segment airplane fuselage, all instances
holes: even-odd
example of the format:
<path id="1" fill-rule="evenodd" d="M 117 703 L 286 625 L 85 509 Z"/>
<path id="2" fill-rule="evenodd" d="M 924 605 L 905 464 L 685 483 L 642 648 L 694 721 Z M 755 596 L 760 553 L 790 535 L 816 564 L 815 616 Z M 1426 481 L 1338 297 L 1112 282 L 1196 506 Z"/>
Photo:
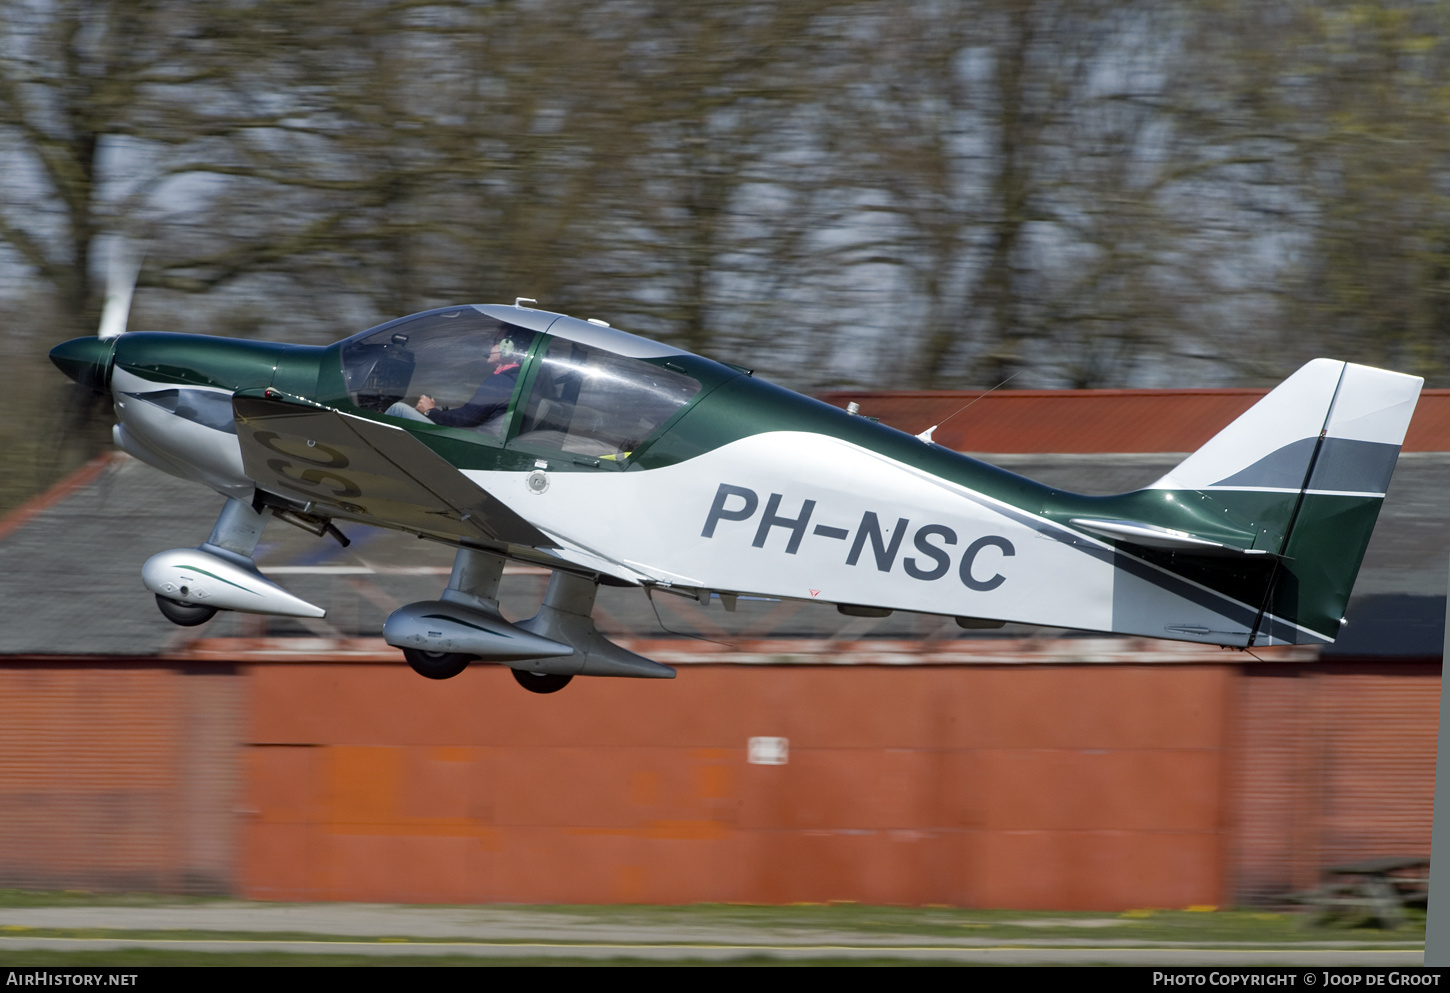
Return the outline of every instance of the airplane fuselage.
<path id="1" fill-rule="evenodd" d="M 308 513 L 401 529 L 583 574 L 689 593 L 764 596 L 1230 644 L 1329 641 L 1337 630 L 1342 601 L 1284 619 L 1266 605 L 1289 530 L 1304 514 L 1275 488 L 1161 484 L 1117 497 L 1089 497 L 1058 490 L 755 378 L 747 372 L 590 322 L 518 307 L 462 307 L 402 318 L 324 348 L 169 334 L 127 334 L 105 343 L 87 338 L 58 347 L 56 361 L 74 377 L 106 382 L 115 399 L 117 444 L 148 463 L 246 502 L 263 493 Z M 1369 532 L 1383 487 L 1317 494 L 1317 514 L 1335 529 Z M 1322 577 L 1299 577 L 1292 594 L 1305 604 L 1358 568 L 1361 550 Z M 474 510 L 443 476 L 466 478 L 487 501 Z M 1149 537 L 1119 540 L 1126 521 Z M 1184 558 L 1193 541 L 1214 553 Z M 506 406 L 479 399 L 501 394 Z"/>

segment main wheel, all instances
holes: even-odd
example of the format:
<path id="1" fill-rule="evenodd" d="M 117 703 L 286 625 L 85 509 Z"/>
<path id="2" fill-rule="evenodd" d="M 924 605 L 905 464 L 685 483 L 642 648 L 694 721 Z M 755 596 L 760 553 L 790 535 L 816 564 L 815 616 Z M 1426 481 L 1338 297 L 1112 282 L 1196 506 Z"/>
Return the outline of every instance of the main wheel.
<path id="1" fill-rule="evenodd" d="M 197 626 L 210 620 L 217 612 L 217 608 L 208 606 L 187 604 L 156 594 L 157 605 L 163 615 L 174 624 L 185 627 Z"/>
<path id="2" fill-rule="evenodd" d="M 562 689 L 572 680 L 572 675 L 566 674 L 558 674 L 536 673 L 512 668 L 512 673 L 516 681 L 523 687 L 531 692 L 542 694 L 552 693 Z"/>
<path id="3" fill-rule="evenodd" d="M 405 659 L 413 670 L 424 677 L 438 680 L 451 678 L 462 672 L 476 657 L 461 653 L 435 653 L 407 648 L 402 648 Z"/>

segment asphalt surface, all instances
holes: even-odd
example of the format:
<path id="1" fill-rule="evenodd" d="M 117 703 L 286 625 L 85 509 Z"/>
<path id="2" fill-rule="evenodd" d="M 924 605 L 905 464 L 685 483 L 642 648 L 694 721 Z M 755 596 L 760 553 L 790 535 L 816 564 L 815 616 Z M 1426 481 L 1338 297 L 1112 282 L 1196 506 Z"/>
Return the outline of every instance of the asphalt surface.
<path id="1" fill-rule="evenodd" d="M 236 953 L 240 951 L 378 955 L 460 955 L 492 958 L 547 957 L 578 959 L 726 960 L 754 957 L 821 960 L 889 959 L 994 964 L 1095 964 L 1183 966 L 1419 967 L 1423 962 L 1423 943 L 1408 941 L 1325 941 L 1290 943 L 1134 941 L 1122 935 L 1114 919 L 1078 921 L 1083 937 L 1002 938 L 956 937 L 689 921 L 633 921 L 564 911 L 509 907 L 445 908 L 347 904 L 262 904 L 219 902 L 145 907 L 116 906 L 0 908 L 0 951 L 33 949 L 99 951 L 134 948 Z M 27 931 L 104 932 L 50 937 Z M 175 938 L 155 934 L 167 931 L 190 932 Z M 197 932 L 221 932 L 214 939 Z M 145 932 L 135 938 L 119 932 Z"/>

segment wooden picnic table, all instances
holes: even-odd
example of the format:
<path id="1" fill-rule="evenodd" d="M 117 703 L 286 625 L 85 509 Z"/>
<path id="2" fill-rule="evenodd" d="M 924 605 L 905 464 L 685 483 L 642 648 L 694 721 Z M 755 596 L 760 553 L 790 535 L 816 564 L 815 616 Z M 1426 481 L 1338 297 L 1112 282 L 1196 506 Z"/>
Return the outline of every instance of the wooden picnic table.
<path id="1" fill-rule="evenodd" d="M 1319 908 L 1314 923 L 1327 924 L 1337 919 L 1373 922 L 1391 930 L 1405 921 L 1405 907 L 1426 906 L 1428 895 L 1428 876 L 1429 858 L 1422 856 L 1388 856 L 1324 868 L 1324 873 L 1331 878 L 1318 889 L 1300 897 L 1300 902 Z"/>

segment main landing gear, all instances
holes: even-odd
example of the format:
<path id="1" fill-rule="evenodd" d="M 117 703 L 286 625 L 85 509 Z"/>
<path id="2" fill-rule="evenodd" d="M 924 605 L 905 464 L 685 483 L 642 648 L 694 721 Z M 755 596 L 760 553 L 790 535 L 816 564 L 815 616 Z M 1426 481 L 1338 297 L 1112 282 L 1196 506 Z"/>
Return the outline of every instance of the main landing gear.
<path id="1" fill-rule="evenodd" d="M 565 674 L 541 673 L 531 672 L 518 669 L 511 669 L 513 676 L 518 683 L 528 691 L 539 694 L 550 694 L 564 688 L 572 680 L 573 676 Z"/>
<path id="2" fill-rule="evenodd" d="M 505 559 L 497 554 L 464 547 L 457 552 L 450 581 L 439 600 L 412 603 L 392 613 L 383 626 L 386 643 L 402 649 L 409 665 L 419 674 L 432 679 L 452 678 L 475 660 L 509 665 L 517 682 L 531 692 L 545 694 L 559 691 L 576 675 L 602 675 L 673 679 L 674 670 L 621 648 L 599 633 L 590 617 L 598 588 L 598 581 L 555 570 L 536 616 L 513 624 L 500 615 L 497 596 Z"/>
<path id="3" fill-rule="evenodd" d="M 439 680 L 451 678 L 461 673 L 476 657 L 462 653 L 451 653 L 429 652 L 417 649 L 403 648 L 403 655 L 410 667 L 420 675 L 430 679 Z"/>
<path id="4" fill-rule="evenodd" d="M 516 681 L 531 693 L 546 694 L 560 691 L 576 675 L 673 678 L 676 671 L 613 644 L 598 631 L 591 617 L 599 580 L 555 570 L 536 616 L 515 625 L 500 615 L 497 596 L 505 560 L 498 554 L 464 547 L 458 550 L 449 583 L 438 600 L 407 604 L 388 617 L 383 628 L 386 643 L 401 649 L 411 669 L 430 680 L 456 677 L 474 661 L 501 663 L 512 669 Z M 326 616 L 323 609 L 297 597 L 262 575 L 252 558 L 270 510 L 228 498 L 208 541 L 197 548 L 174 549 L 154 555 L 142 568 L 143 579 L 166 619 L 182 627 L 206 623 L 220 610 L 314 618 Z M 277 514 L 296 524 L 286 510 Z"/>

